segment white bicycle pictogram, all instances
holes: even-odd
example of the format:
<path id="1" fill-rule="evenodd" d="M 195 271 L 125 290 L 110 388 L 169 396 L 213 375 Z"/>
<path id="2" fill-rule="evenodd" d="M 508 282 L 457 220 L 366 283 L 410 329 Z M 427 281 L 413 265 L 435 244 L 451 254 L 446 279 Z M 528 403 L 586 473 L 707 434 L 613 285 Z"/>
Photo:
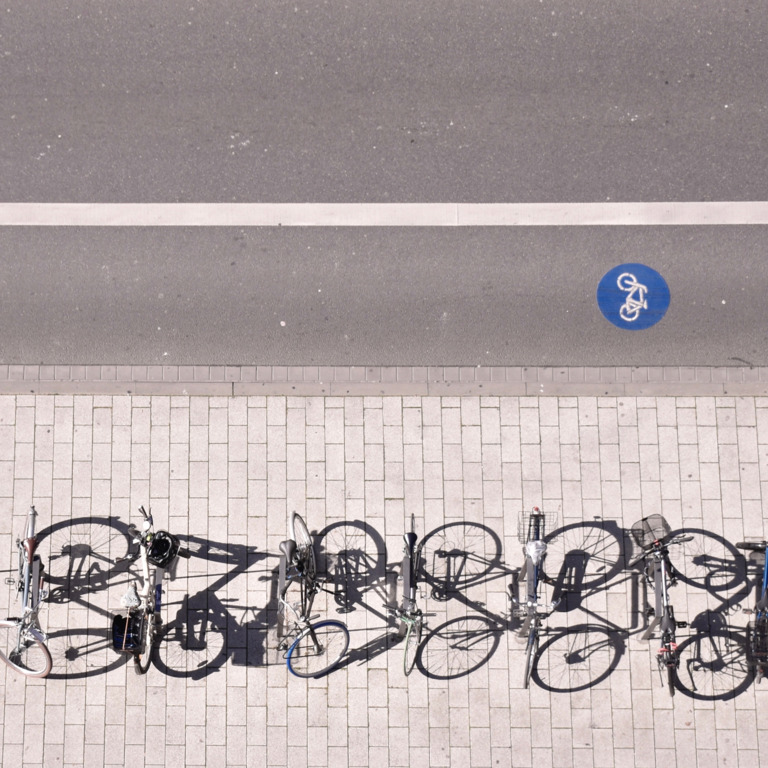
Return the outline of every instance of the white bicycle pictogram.
<path id="1" fill-rule="evenodd" d="M 648 309 L 648 305 L 646 297 L 648 292 L 648 287 L 638 282 L 634 274 L 626 272 L 618 277 L 617 284 L 619 288 L 629 294 L 620 309 L 620 315 L 623 320 L 627 322 L 632 322 L 638 319 L 641 310 Z"/>

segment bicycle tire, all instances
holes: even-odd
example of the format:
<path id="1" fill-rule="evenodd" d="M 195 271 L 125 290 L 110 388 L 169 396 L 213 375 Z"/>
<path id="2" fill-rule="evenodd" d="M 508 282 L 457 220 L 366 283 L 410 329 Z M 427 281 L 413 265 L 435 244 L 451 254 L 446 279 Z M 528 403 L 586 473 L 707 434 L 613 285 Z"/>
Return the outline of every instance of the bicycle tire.
<path id="1" fill-rule="evenodd" d="M 138 676 L 146 674 L 151 665 L 155 641 L 156 629 L 154 613 L 147 611 L 145 618 L 146 627 L 144 641 L 144 648 L 143 652 L 138 652 L 134 654 L 134 670 Z"/>
<path id="2" fill-rule="evenodd" d="M 302 517 L 297 513 L 293 511 L 291 519 L 291 531 L 293 540 L 296 542 L 301 558 L 305 563 L 305 574 L 310 579 L 314 579 L 317 571 L 315 554 L 312 539 L 307 526 Z"/>
<path id="3" fill-rule="evenodd" d="M 347 627 L 341 622 L 333 620 L 326 620 L 305 628 L 289 648 L 286 657 L 286 661 L 289 671 L 297 677 L 306 678 L 316 678 L 325 675 L 338 665 L 348 648 L 350 639 Z"/>
<path id="4" fill-rule="evenodd" d="M 50 673 L 52 666 L 52 659 L 43 634 L 33 627 L 23 628 L 20 621 L 9 620 L 0 620 L 0 659 L 17 672 L 27 677 L 44 678 Z"/>
<path id="5" fill-rule="evenodd" d="M 526 690 L 529 687 L 539 643 L 538 629 L 536 626 L 532 626 L 529 633 L 526 650 L 525 664 L 523 685 Z"/>
<path id="6" fill-rule="evenodd" d="M 667 681 L 668 689 L 670 697 L 674 697 L 676 688 L 676 663 L 668 660 L 667 663 Z"/>
<path id="7" fill-rule="evenodd" d="M 417 615 L 417 617 L 409 624 L 405 639 L 404 656 L 404 673 L 406 677 L 409 676 L 415 664 L 421 642 L 423 631 L 423 619 L 421 615 Z"/>

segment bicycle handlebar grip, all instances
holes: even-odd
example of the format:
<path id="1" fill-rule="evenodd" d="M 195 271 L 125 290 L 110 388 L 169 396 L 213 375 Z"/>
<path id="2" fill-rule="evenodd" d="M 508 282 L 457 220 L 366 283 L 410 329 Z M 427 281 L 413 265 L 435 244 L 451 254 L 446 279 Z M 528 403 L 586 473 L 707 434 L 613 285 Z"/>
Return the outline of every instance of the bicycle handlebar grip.
<path id="1" fill-rule="evenodd" d="M 768 542 L 737 542 L 735 546 L 743 550 L 749 551 L 760 552 L 765 550 L 768 546 Z"/>
<path id="2" fill-rule="evenodd" d="M 647 554 L 646 552 L 642 552 L 641 554 L 631 560 L 627 563 L 627 567 L 630 568 L 634 567 L 646 558 Z"/>

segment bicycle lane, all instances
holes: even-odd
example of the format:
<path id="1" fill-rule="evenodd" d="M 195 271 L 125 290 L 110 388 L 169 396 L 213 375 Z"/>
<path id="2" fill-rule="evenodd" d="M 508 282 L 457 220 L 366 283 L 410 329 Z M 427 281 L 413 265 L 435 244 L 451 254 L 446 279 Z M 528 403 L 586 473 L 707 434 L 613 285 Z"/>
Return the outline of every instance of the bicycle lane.
<path id="1" fill-rule="evenodd" d="M 765 739 L 756 716 L 761 691 L 750 684 L 744 650 L 745 608 L 753 603 L 757 569 L 739 558 L 734 541 L 766 535 L 762 502 L 768 439 L 768 400 L 760 397 L 679 397 L 351 396 L 23 395 L 0 395 L 0 490 L 2 551 L 10 558 L 30 502 L 38 507 L 42 554 L 51 575 L 51 599 L 41 615 L 56 663 L 47 681 L 24 680 L 3 669 L 3 762 L 267 765 L 406 765 L 415 760 L 437 765 L 638 765 L 670 759 L 678 750 L 703 762 L 759 764 Z M 315 603 L 316 614 L 345 621 L 352 635 L 349 657 L 325 679 L 294 679 L 273 650 L 277 556 L 293 509 L 302 513 L 315 537 L 319 567 L 333 574 L 336 588 Z M 151 505 L 156 524 L 182 537 L 194 554 L 166 585 L 163 620 L 168 624 L 156 665 L 141 679 L 109 646 L 109 615 L 118 608 L 129 574 L 112 563 L 130 546 L 125 529 L 140 504 Z M 695 537 L 671 555 L 681 576 L 670 595 L 677 617 L 690 625 L 678 631 L 681 663 L 677 695 L 671 700 L 655 668 L 655 645 L 639 639 L 647 624 L 644 583 L 623 566 L 633 553 L 626 530 L 644 515 L 658 513 Z M 509 584 L 523 560 L 518 528 L 519 516 L 536 504 L 554 515 L 545 569 L 554 582 L 545 595 L 571 588 L 546 624 L 530 689 L 523 690 L 523 649 L 510 614 Z M 385 606 L 398 593 L 397 573 L 411 514 L 423 543 L 422 605 L 428 624 L 415 670 L 407 679 Z M 4 589 L 2 610 L 10 609 L 16 596 Z"/>

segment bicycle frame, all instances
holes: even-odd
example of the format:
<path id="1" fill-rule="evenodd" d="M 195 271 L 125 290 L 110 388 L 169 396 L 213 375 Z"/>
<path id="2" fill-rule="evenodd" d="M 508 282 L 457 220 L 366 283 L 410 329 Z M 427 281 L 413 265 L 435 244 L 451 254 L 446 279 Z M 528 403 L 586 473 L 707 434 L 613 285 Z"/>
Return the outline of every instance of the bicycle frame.
<path id="1" fill-rule="evenodd" d="M 692 540 L 692 536 L 680 535 L 670 538 L 671 531 L 668 524 L 661 515 L 652 515 L 636 523 L 632 529 L 632 534 L 636 542 L 643 550 L 639 556 L 630 562 L 630 568 L 642 561 L 645 565 L 644 572 L 647 584 L 653 584 L 655 596 L 654 607 L 647 610 L 647 616 L 653 616 L 653 620 L 640 638 L 645 641 L 649 641 L 659 627 L 661 644 L 656 655 L 659 672 L 662 677 L 665 669 L 667 673 L 667 683 L 670 696 L 674 696 L 676 687 L 677 670 L 680 664 L 675 629 L 687 626 L 687 622 L 680 622 L 675 619 L 674 610 L 669 599 L 668 589 L 676 583 L 674 571 L 669 560 L 669 545 L 680 544 Z"/>
<path id="2" fill-rule="evenodd" d="M 547 545 L 544 540 L 545 532 L 545 515 L 538 507 L 534 507 L 528 518 L 523 551 L 525 558 L 524 563 L 515 581 L 510 586 L 511 598 L 514 605 L 513 614 L 524 619 L 518 633 L 519 637 L 526 639 L 526 660 L 523 684 L 528 688 L 539 645 L 539 635 L 543 619 L 554 611 L 559 603 L 559 599 L 547 605 L 540 604 L 540 585 L 542 581 L 542 566 L 547 550 Z M 517 587 L 521 581 L 526 582 L 526 592 L 525 601 L 521 601 L 515 593 Z"/>
<path id="3" fill-rule="evenodd" d="M 749 661 L 754 673 L 756 682 L 760 683 L 768 671 L 768 542 L 763 541 L 759 543 L 745 542 L 738 542 L 736 547 L 755 552 L 763 552 L 764 557 L 763 572 L 760 594 L 754 609 L 746 609 L 745 613 L 754 613 L 754 620 L 750 622 L 747 630 L 749 657 Z"/>
<path id="4" fill-rule="evenodd" d="M 420 565 L 422 542 L 417 546 L 418 537 L 414 529 L 415 525 L 413 515 L 411 529 L 403 535 L 404 546 L 401 573 L 403 584 L 402 598 L 399 607 L 391 611 L 399 622 L 397 637 L 401 639 L 405 637 L 403 668 L 404 673 L 407 677 L 411 672 L 415 664 L 423 633 L 423 612 L 417 607 L 418 581 L 418 574 Z"/>
<path id="5" fill-rule="evenodd" d="M 334 594 L 331 590 L 324 589 L 317 577 L 314 550 L 310 534 L 301 516 L 294 512 L 291 519 L 291 529 L 294 537 L 280 543 L 281 558 L 279 566 L 277 648 L 283 655 L 289 671 L 300 678 L 320 677 L 336 667 L 346 652 L 349 645 L 349 633 L 345 624 L 335 620 L 326 620 L 313 624 L 312 606 L 317 593 L 322 590 Z M 285 598 L 294 581 L 299 583 L 299 601 L 295 606 Z M 284 632 L 284 619 L 288 609 L 293 616 L 289 632 Z M 296 536 L 300 539 L 301 545 L 297 545 Z"/>

